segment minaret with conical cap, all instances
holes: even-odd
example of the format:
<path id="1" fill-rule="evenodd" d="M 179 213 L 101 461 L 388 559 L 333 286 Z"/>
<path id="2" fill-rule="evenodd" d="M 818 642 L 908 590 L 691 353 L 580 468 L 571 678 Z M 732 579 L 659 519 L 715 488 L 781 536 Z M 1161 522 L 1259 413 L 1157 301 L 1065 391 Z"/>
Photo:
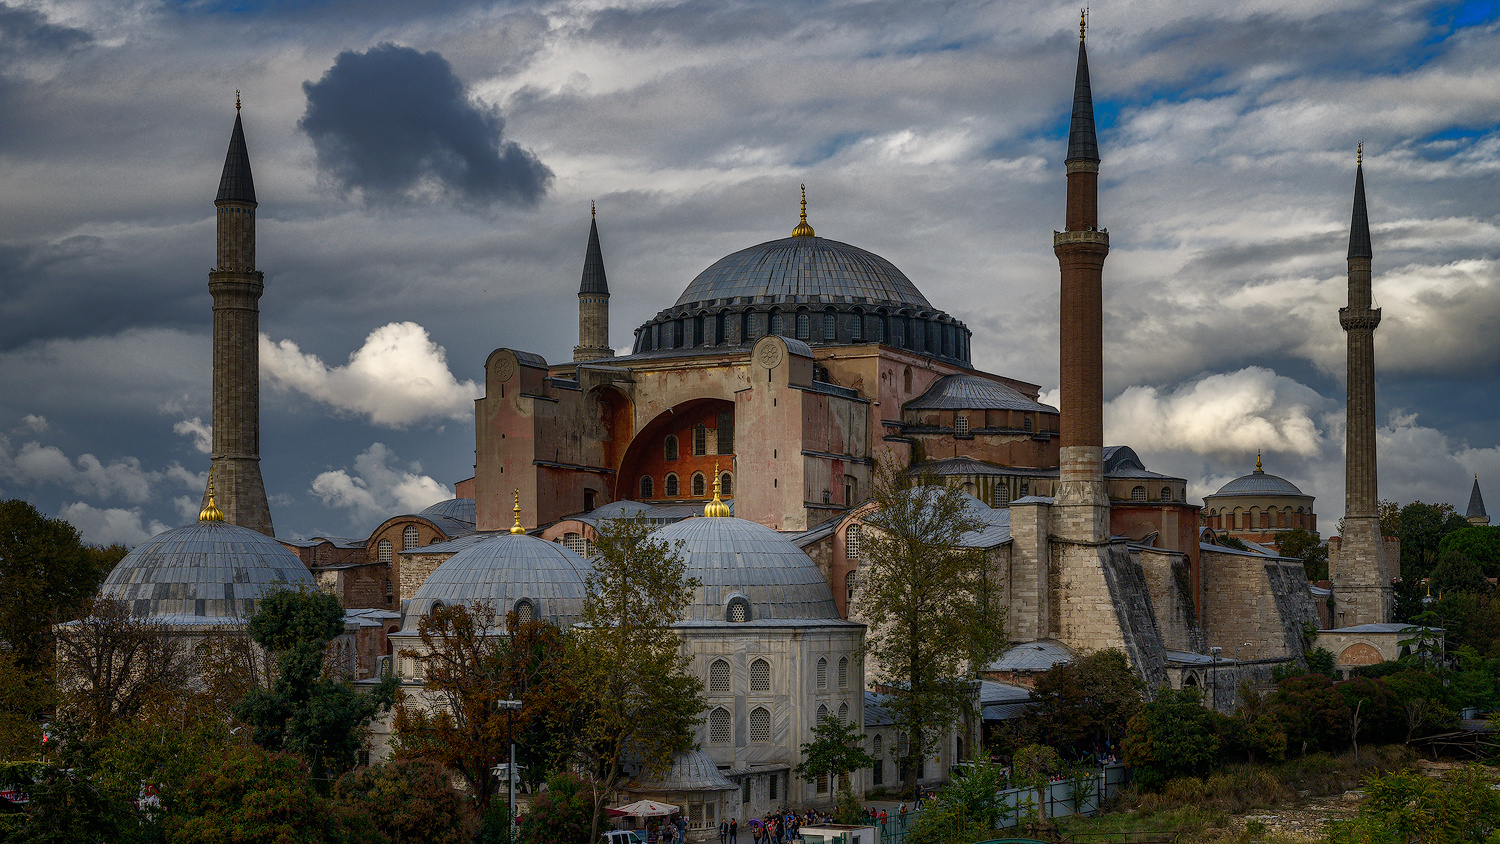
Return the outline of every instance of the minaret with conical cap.
<path id="1" fill-rule="evenodd" d="M 574 351 L 573 360 L 577 362 L 613 357 L 614 353 L 609 344 L 609 293 L 598 233 L 596 211 L 591 201 L 591 225 L 579 292 L 579 344 Z"/>
<path id="2" fill-rule="evenodd" d="M 1060 483 L 1055 496 L 1054 531 L 1062 540 L 1099 543 L 1109 539 L 1109 511 L 1102 470 L 1102 268 L 1110 247 L 1107 231 L 1098 228 L 1098 187 L 1099 159 L 1085 42 L 1086 19 L 1080 21 L 1080 38 L 1066 166 L 1067 182 L 1065 229 L 1054 233 L 1054 251 L 1061 265 L 1060 345 Z"/>
<path id="3" fill-rule="evenodd" d="M 259 463 L 259 426 L 258 303 L 263 291 L 263 274 L 255 267 L 256 199 L 237 95 L 235 120 L 215 205 L 217 212 L 217 265 L 210 273 L 209 287 L 213 300 L 212 476 L 216 483 L 218 504 L 227 522 L 275 536 Z"/>
<path id="4" fill-rule="evenodd" d="M 1480 527 L 1489 525 L 1491 519 L 1486 512 L 1476 474 L 1465 515 L 1465 519 L 1472 525 Z"/>
<path id="5" fill-rule="evenodd" d="M 1343 530 L 1336 559 L 1330 558 L 1330 575 L 1343 626 L 1389 622 L 1393 603 L 1392 577 L 1396 574 L 1387 554 L 1379 523 L 1376 457 L 1373 334 L 1381 319 L 1381 310 L 1372 306 L 1372 252 L 1362 167 L 1362 144 L 1357 153 L 1356 177 L 1348 253 L 1348 306 L 1339 310 L 1339 319 L 1347 340 L 1346 500 Z"/>

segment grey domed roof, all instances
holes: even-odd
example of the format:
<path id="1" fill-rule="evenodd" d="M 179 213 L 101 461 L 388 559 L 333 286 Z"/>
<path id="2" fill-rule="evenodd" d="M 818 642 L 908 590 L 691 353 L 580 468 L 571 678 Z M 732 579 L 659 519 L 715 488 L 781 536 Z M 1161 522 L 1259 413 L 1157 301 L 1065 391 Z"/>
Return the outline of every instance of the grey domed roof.
<path id="1" fill-rule="evenodd" d="M 406 606 L 405 630 L 415 629 L 417 619 L 428 614 L 436 603 L 476 605 L 487 600 L 501 614 L 511 611 L 522 598 L 532 601 L 537 619 L 548 619 L 564 626 L 578 621 L 582 613 L 584 594 L 584 579 L 591 570 L 590 562 L 559 544 L 522 534 L 495 534 L 454 554 L 429 575 Z"/>
<path id="2" fill-rule="evenodd" d="M 703 581 L 685 613 L 686 622 L 724 622 L 731 597 L 742 596 L 750 603 L 750 621 L 781 621 L 797 619 L 839 619 L 830 588 L 814 562 L 790 539 L 763 525 L 734 517 L 689 518 L 657 530 L 655 535 L 674 545 L 681 541 L 681 553 L 687 564 L 687 575 Z"/>
<path id="3" fill-rule="evenodd" d="M 103 597 L 129 602 L 133 614 L 158 617 L 248 620 L 254 613 L 256 600 L 270 593 L 290 588 L 315 588 L 314 580 L 303 563 L 276 540 L 253 530 L 220 521 L 201 521 L 161 533 L 131 551 L 111 571 L 100 590 Z"/>
<path id="4" fill-rule="evenodd" d="M 1055 408 L 1036 402 L 1009 385 L 976 375 L 960 374 L 941 377 L 922 395 L 907 404 L 906 409 L 965 409 L 980 410 L 987 409 L 1056 412 Z"/>
<path id="5" fill-rule="evenodd" d="M 1257 469 L 1250 474 L 1234 479 L 1226 484 L 1210 497 L 1223 496 L 1288 496 L 1309 497 L 1293 484 L 1285 479 Z"/>
<path id="6" fill-rule="evenodd" d="M 472 526 L 476 521 L 476 509 L 475 500 L 471 498 L 455 498 L 438 502 L 421 511 L 418 515 L 426 517 L 438 516 L 469 523 Z"/>
<path id="7" fill-rule="evenodd" d="M 726 256 L 703 271 L 690 283 L 676 302 L 678 306 L 736 297 L 827 297 L 824 301 L 842 301 L 845 296 L 859 297 L 874 302 L 930 308 L 930 304 L 905 275 L 886 259 L 851 245 L 818 237 L 789 237 L 759 244 Z"/>

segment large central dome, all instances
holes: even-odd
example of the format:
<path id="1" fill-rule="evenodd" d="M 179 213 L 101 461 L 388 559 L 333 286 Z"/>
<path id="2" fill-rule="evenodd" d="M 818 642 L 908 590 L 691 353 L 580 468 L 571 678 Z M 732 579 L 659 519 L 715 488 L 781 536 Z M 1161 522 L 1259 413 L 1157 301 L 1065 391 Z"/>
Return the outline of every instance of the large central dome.
<path id="1" fill-rule="evenodd" d="M 794 236 L 762 243 L 726 256 L 697 275 L 675 302 L 676 306 L 702 304 L 739 297 L 775 297 L 774 301 L 797 302 L 845 302 L 847 296 L 868 303 L 930 308 L 928 301 L 899 269 L 883 257 L 851 245 L 815 236 Z"/>

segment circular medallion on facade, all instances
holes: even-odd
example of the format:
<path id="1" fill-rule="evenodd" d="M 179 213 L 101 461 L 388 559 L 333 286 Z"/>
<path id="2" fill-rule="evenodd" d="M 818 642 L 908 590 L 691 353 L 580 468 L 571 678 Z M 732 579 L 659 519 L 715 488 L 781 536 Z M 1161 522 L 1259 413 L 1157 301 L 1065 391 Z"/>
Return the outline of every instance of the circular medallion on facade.
<path id="1" fill-rule="evenodd" d="M 494 373 L 496 378 L 502 382 L 507 381 L 515 374 L 516 368 L 516 361 L 511 355 L 507 354 L 499 357 L 494 364 Z"/>
<path id="2" fill-rule="evenodd" d="M 781 363 L 783 356 L 783 350 L 781 344 L 773 340 L 769 340 L 761 344 L 755 353 L 757 362 L 768 369 L 774 368 Z"/>

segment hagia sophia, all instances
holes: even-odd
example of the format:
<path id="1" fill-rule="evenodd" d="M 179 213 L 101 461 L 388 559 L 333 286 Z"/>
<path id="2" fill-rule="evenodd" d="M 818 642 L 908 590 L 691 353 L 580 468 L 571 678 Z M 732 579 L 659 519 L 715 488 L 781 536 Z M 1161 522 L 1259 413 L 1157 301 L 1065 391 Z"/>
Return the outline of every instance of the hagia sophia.
<path id="1" fill-rule="evenodd" d="M 237 112 L 217 198 L 218 257 L 208 283 L 213 297 L 213 452 L 202 522 L 163 533 L 134 550 L 112 573 L 103 590 L 198 637 L 242 625 L 266 590 L 300 586 L 330 590 L 350 609 L 346 654 L 355 679 L 394 673 L 420 699 L 417 621 L 439 603 L 490 601 L 498 610 L 569 625 L 579 618 L 597 529 L 611 518 L 645 516 L 676 544 L 700 585 L 677 628 L 708 702 L 695 744 L 663 778 L 634 782 L 631 790 L 688 805 L 695 826 L 829 799 L 830 783 L 802 780 L 792 772 L 817 720 L 836 716 L 868 734 L 879 765 L 856 773 L 856 790 L 891 778 L 900 737 L 877 713 L 879 666 L 865 665 L 860 578 L 869 493 L 877 464 L 889 460 L 962 489 L 976 524 L 961 545 L 981 550 L 1008 603 L 1005 636 L 1014 646 L 990 666 L 974 666 L 990 694 L 1027 681 L 1028 673 L 1094 650 L 1118 647 L 1149 686 L 1213 688 L 1215 707 L 1233 708 L 1240 680 L 1266 684 L 1274 666 L 1301 659 L 1312 630 L 1325 629 L 1347 664 L 1391 657 L 1392 582 L 1398 575 L 1395 540 L 1381 536 L 1376 511 L 1373 333 L 1381 316 L 1370 300 L 1371 253 L 1361 160 L 1357 163 L 1349 251 L 1350 304 L 1338 314 L 1349 341 L 1348 477 L 1343 535 L 1330 544 L 1330 584 L 1311 586 L 1300 560 L 1276 556 L 1277 534 L 1296 527 L 1318 530 L 1313 498 L 1261 466 L 1194 504 L 1184 479 L 1153 472 L 1129 446 L 1103 442 L 1103 271 L 1111 240 L 1098 206 L 1099 156 L 1085 42 L 1080 38 L 1065 166 L 1066 216 L 1051 245 L 1060 267 L 1060 408 L 1040 402 L 1040 386 L 973 367 L 970 330 L 879 254 L 816 233 L 805 200 L 792 232 L 715 260 L 633 335 L 629 355 L 612 352 L 609 285 L 597 218 L 591 218 L 578 294 L 579 336 L 571 361 L 550 362 L 534 351 L 500 346 L 484 362 L 483 395 L 475 401 L 474 477 L 456 483 L 456 497 L 415 514 L 393 514 L 365 538 L 276 539 L 259 466 L 258 302 L 266 287 L 255 261 L 256 198 L 241 118 Z M 934 782 L 972 751 L 982 732 L 976 723 L 947 736 L 917 777 Z M 386 724 L 376 726 L 371 749 L 378 757 L 390 740 Z"/>

